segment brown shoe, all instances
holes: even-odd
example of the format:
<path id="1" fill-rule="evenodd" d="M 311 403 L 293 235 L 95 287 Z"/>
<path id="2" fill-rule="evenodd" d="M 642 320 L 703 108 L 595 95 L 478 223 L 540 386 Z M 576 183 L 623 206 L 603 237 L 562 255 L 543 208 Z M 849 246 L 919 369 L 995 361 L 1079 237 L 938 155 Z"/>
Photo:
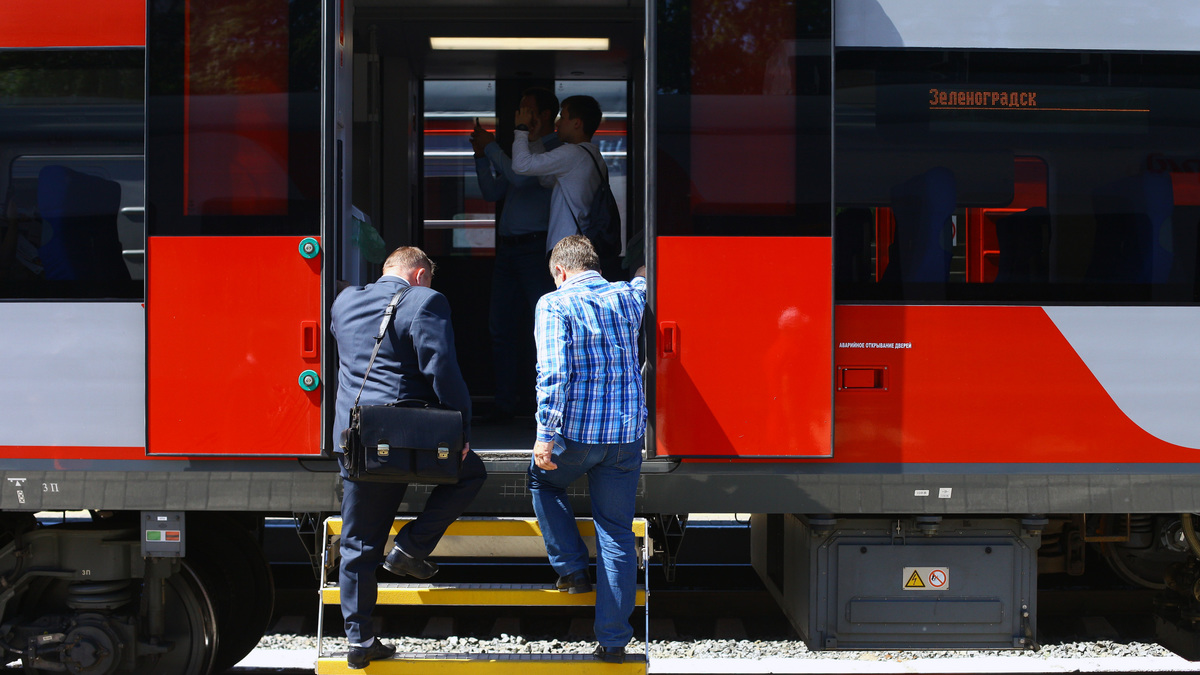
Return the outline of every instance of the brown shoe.
<path id="1" fill-rule="evenodd" d="M 599 644 L 593 654 L 595 658 L 606 663 L 619 664 L 623 664 L 625 660 L 625 652 L 624 647 L 605 647 Z"/>
<path id="2" fill-rule="evenodd" d="M 590 581 L 587 570 L 585 569 L 557 578 L 556 587 L 560 590 L 567 590 L 569 594 L 573 594 L 588 593 L 593 591 L 593 587 Z"/>

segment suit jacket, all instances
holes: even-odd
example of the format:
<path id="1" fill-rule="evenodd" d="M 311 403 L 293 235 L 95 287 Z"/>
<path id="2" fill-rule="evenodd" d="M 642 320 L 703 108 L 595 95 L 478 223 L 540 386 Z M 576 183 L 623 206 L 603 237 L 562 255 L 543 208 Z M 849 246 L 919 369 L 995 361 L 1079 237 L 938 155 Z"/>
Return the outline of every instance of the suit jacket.
<path id="1" fill-rule="evenodd" d="M 359 401 L 359 405 L 380 405 L 403 399 L 419 399 L 461 411 L 468 440 L 471 411 L 470 397 L 457 361 L 448 301 L 441 293 L 424 287 L 413 287 L 401 300 L 380 348 Z M 398 277 L 384 276 L 372 284 L 344 289 L 335 300 L 331 310 L 331 331 L 337 343 L 339 360 L 338 383 L 334 430 L 334 448 L 338 448 L 341 431 L 349 426 L 349 413 L 366 372 L 379 327 L 390 299 L 406 282 Z"/>

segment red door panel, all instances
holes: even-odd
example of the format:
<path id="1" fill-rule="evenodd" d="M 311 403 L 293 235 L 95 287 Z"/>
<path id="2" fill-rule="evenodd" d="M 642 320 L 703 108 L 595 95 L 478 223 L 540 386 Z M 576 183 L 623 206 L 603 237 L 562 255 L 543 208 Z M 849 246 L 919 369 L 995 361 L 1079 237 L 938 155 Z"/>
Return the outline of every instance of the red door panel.
<path id="1" fill-rule="evenodd" d="M 172 455 L 315 455 L 321 453 L 321 384 L 313 391 L 304 391 L 299 381 L 304 371 L 320 372 L 320 256 L 309 260 L 299 254 L 300 237 L 179 237 L 149 237 L 147 301 L 148 453 Z"/>
<path id="2" fill-rule="evenodd" d="M 794 237 L 660 237 L 657 241 L 656 295 L 657 301 L 656 443 L 659 456 L 826 457 L 831 454 L 832 386 L 832 254 L 830 238 Z M 759 264 L 763 251 L 771 251 L 770 260 L 788 263 Z"/>

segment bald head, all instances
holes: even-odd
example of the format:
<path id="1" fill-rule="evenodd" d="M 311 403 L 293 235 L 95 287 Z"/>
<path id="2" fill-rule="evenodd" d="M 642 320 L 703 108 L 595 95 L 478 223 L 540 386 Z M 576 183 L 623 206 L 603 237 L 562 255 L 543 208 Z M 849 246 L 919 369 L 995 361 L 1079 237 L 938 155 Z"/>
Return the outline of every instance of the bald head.
<path id="1" fill-rule="evenodd" d="M 436 266 L 426 253 L 417 247 L 399 247 L 388 256 L 383 265 L 383 274 L 398 276 L 404 279 L 414 286 L 430 287 Z"/>

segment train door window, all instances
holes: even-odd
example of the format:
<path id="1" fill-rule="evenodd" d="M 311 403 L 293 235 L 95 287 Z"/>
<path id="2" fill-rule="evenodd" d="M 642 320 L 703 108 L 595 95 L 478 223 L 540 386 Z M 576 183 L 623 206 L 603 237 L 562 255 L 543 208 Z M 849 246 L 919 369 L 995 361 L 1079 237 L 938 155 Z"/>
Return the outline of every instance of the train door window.
<path id="1" fill-rule="evenodd" d="M 495 203 L 484 199 L 477 180 L 473 150 L 468 140 L 477 119 L 485 128 L 496 129 L 495 80 L 474 81 L 426 81 L 424 92 L 424 149 L 423 153 L 424 185 L 424 243 L 427 253 L 433 256 L 490 252 L 494 247 Z"/>
<path id="2" fill-rule="evenodd" d="M 153 5 L 148 31 L 147 163 L 150 169 L 146 193 L 150 215 L 148 237 L 319 235 L 321 195 L 321 1 L 264 0 L 246 3 L 229 0 L 179 0 Z"/>
<path id="3" fill-rule="evenodd" d="M 658 0 L 656 111 L 657 165 L 655 221 L 659 235 L 786 235 L 829 236 L 831 212 L 831 16 L 830 3 L 788 3 Z"/>
<path id="4" fill-rule="evenodd" d="M 15 51 L 0 54 L 0 299 L 142 298 L 144 234 L 142 181 L 144 58 L 140 50 L 123 49 Z"/>

